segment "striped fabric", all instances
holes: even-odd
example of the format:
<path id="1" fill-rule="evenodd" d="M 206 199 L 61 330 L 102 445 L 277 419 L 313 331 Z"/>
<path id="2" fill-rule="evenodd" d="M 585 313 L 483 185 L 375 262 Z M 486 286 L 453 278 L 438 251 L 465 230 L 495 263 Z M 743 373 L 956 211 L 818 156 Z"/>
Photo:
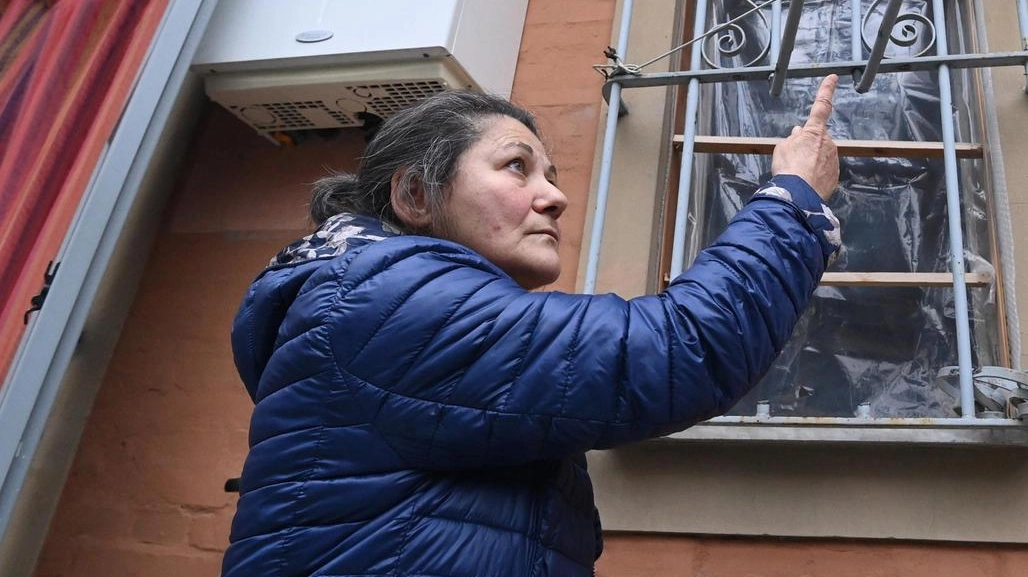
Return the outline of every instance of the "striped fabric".
<path id="1" fill-rule="evenodd" d="M 23 332 L 23 318 L 33 295 L 39 293 L 48 262 L 57 257 L 57 251 L 99 159 L 104 145 L 114 130 L 168 0 L 2 0 L 0 4 L 0 227 L 0 372 L 5 374 Z"/>

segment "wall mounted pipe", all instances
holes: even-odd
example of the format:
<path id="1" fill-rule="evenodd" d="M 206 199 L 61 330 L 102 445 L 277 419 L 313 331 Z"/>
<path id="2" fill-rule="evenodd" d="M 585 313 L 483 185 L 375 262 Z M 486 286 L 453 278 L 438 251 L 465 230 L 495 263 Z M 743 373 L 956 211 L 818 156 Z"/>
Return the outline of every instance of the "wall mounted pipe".
<path id="1" fill-rule="evenodd" d="M 953 276 L 953 283 L 961 407 L 961 413 L 964 419 L 975 419 L 975 409 L 972 376 L 972 361 L 970 339 L 970 325 L 965 270 L 961 210 L 957 161 L 955 149 L 955 131 L 949 66 L 944 63 L 938 66 L 939 80 L 941 121 L 943 135 L 945 175 L 949 237 L 951 254 L 950 263 Z M 938 56 L 948 56 L 948 43 L 943 0 L 933 0 L 933 16 L 937 34 L 936 41 Z"/>
<path id="2" fill-rule="evenodd" d="M 620 82 L 615 78 L 610 86 L 608 105 L 596 198 L 589 246 L 589 250 L 583 292 L 587 294 L 594 294 L 598 275 L 599 260 L 610 185 L 617 125 L 622 107 Z M 623 58 L 627 52 L 629 31 L 634 0 L 624 0 L 618 37 L 617 56 Z"/>

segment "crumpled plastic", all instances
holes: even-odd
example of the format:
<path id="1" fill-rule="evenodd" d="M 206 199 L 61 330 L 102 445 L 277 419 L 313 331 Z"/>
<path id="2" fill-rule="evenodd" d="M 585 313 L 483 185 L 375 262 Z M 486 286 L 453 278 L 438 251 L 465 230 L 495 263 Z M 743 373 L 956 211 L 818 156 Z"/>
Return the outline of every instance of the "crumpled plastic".
<path id="1" fill-rule="evenodd" d="M 771 416 L 852 417 L 866 403 L 873 417 L 952 417 L 959 401 L 933 384 L 940 367 L 958 364 L 952 287 L 822 287 L 818 290 L 785 349 L 763 380 L 730 414 L 754 415 L 758 401 L 769 401 Z M 842 157 L 840 185 L 829 205 L 842 223 L 844 247 L 830 271 L 873 272 L 948 272 L 950 254 L 943 159 L 862 158 Z M 919 141 L 942 141 L 938 73 L 933 71 L 878 74 L 866 95 L 854 92 L 852 79 L 841 78 L 829 130 L 835 139 Z M 792 127 L 804 123 L 820 78 L 788 78 L 780 99 L 769 95 L 767 82 L 704 84 L 701 105 L 698 134 L 773 137 L 788 135 Z M 691 232 L 691 254 L 712 242 L 759 185 L 770 177 L 770 156 L 699 154 L 690 211 L 697 224 Z M 852 61 L 850 2 L 806 1 L 791 63 Z M 982 161 L 960 160 L 959 165 L 965 257 L 969 271 L 993 274 L 993 247 L 989 226 L 990 200 Z M 765 9 L 705 43 L 704 50 L 711 61 L 724 68 L 768 63 L 770 8 Z M 973 356 L 976 366 L 997 363 L 999 345 L 996 329 L 998 314 L 993 288 L 972 288 L 969 294 Z M 977 96 L 965 72 L 952 72 L 958 141 L 981 141 L 975 110 Z M 909 47 L 890 45 L 886 57 L 913 57 L 927 48 L 933 54 L 931 29 L 922 25 Z M 747 0 L 718 0 L 707 29 L 752 7 Z M 873 43 L 886 2 L 865 3 L 865 39 Z M 931 20 L 931 2 L 907 1 L 900 14 L 916 14 Z M 950 53 L 962 51 L 963 35 L 950 32 Z M 917 31 L 918 20 L 907 18 L 901 24 L 911 26 L 897 33 Z M 968 14 L 949 14 L 948 22 L 967 22 Z M 734 55 L 719 54 L 718 45 L 736 49 Z M 865 45 L 863 59 L 871 52 Z"/>

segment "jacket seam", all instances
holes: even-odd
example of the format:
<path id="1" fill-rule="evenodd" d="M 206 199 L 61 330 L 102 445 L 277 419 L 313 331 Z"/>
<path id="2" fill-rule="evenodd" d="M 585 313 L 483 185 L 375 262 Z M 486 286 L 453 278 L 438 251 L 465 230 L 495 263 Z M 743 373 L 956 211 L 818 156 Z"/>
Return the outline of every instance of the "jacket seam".
<path id="1" fill-rule="evenodd" d="M 594 419 L 569 416 L 564 416 L 526 411 L 515 411 L 503 409 L 495 409 L 463 405 L 450 402 L 444 402 L 439 400 L 427 399 L 390 390 L 374 384 L 359 377 L 355 377 L 368 386 L 386 395 L 394 395 L 400 398 L 428 403 L 443 407 L 472 410 L 494 415 L 503 416 L 530 415 L 538 417 L 553 419 L 562 419 L 585 423 L 616 425 L 625 425 L 626 423 L 620 419 L 612 420 Z"/>
<path id="2" fill-rule="evenodd" d="M 674 372 L 673 339 L 666 339 L 666 357 L 665 366 L 667 370 L 667 378 L 669 398 L 668 405 L 668 422 L 674 422 L 678 419 L 674 418 L 676 414 L 675 405 L 675 377 Z M 664 331 L 667 332 L 669 327 L 673 326 L 673 320 L 671 317 L 671 308 L 675 308 L 674 302 L 662 295 L 662 311 L 664 315 L 665 324 Z"/>
<path id="3" fill-rule="evenodd" d="M 463 385 L 467 374 L 466 370 L 455 383 L 444 394 L 442 398 L 443 402 L 447 402 L 455 389 Z M 500 277 L 491 277 L 489 281 L 480 286 L 472 293 L 462 300 L 461 306 L 477 294 L 482 290 L 500 280 Z M 490 319 L 487 323 L 491 325 L 495 324 L 495 319 Z M 475 358 L 479 357 L 481 351 L 476 351 Z"/>
<path id="4" fill-rule="evenodd" d="M 409 516 L 404 529 L 404 535 L 397 553 L 396 560 L 391 574 L 395 577 L 399 577 L 402 558 L 410 540 L 416 519 L 421 518 L 416 515 L 416 509 L 419 499 L 414 499 L 411 504 Z"/>
<path id="5" fill-rule="evenodd" d="M 623 416 L 621 407 L 628 407 L 629 405 L 626 392 L 627 388 L 628 373 L 626 367 L 628 356 L 628 339 L 630 334 L 631 308 L 630 304 L 623 309 L 625 314 L 625 324 L 621 332 L 618 350 L 617 367 L 618 381 L 615 387 L 614 395 L 615 401 L 618 405 L 615 409 L 614 418 L 612 422 L 619 424 L 635 422 L 638 416 L 632 413 Z M 591 306 L 592 301 L 588 302 Z"/>
<path id="6" fill-rule="evenodd" d="M 328 323 L 327 351 L 332 360 L 333 365 L 341 383 L 346 383 L 345 376 L 349 376 L 368 386 L 388 394 L 389 392 L 370 383 L 365 380 L 350 373 L 343 365 L 336 352 L 334 344 L 336 336 L 333 325 Z M 348 384 L 344 384 L 354 401 L 354 405 L 360 415 L 386 446 L 390 448 L 397 459 L 409 466 L 408 460 L 402 457 L 400 452 L 393 446 L 388 437 L 381 432 L 379 428 L 373 425 L 373 417 L 363 403 L 356 399 L 356 394 Z M 345 272 L 334 278 L 337 288 L 333 297 L 332 305 L 326 308 L 325 314 L 326 318 L 342 318 L 343 315 L 337 314 L 345 299 L 345 294 L 360 284 L 359 282 L 354 285 L 344 289 L 347 284 L 343 279 Z M 347 267 L 362 249 L 374 245 L 370 244 L 359 248 L 356 252 L 342 263 Z"/>
<path id="7" fill-rule="evenodd" d="M 462 525 L 467 524 L 476 525 L 506 533 L 510 533 L 522 536 L 527 539 L 531 539 L 531 531 L 528 532 L 492 523 L 484 522 L 480 520 L 455 518 L 439 514 L 430 513 L 419 516 L 422 519 L 437 519 Z"/>
<path id="8" fill-rule="evenodd" d="M 252 286 L 248 291 L 245 313 L 247 322 L 246 340 L 249 351 L 251 377 L 256 381 L 252 383 L 253 391 L 251 394 L 247 386 L 247 391 L 255 402 L 257 398 L 257 392 L 259 388 L 260 375 L 258 370 L 259 362 L 257 359 L 255 325 L 253 314 L 254 302 L 256 291 Z"/>
<path id="9" fill-rule="evenodd" d="M 251 489 L 246 493 L 254 493 L 263 490 L 290 484 L 309 483 L 307 484 L 322 483 L 341 482 L 342 480 L 359 479 L 367 479 L 392 475 L 401 471 L 394 469 L 393 470 L 342 475 L 312 478 L 306 480 L 292 479 L 268 483 Z"/>
<path id="10" fill-rule="evenodd" d="M 789 287 L 791 283 L 787 283 L 780 271 L 774 266 L 761 254 L 745 246 L 737 244 L 733 244 L 729 247 L 744 253 L 752 257 L 761 262 L 765 269 L 768 270 L 780 287 Z M 718 261 L 724 268 L 732 272 L 733 276 L 738 279 L 747 279 L 740 274 L 740 269 L 729 265 L 734 263 L 725 262 L 724 259 L 713 259 Z M 802 313 L 792 295 L 789 291 L 783 291 L 792 306 L 793 313 L 797 315 Z M 811 286 L 816 289 L 818 282 L 816 276 L 818 276 L 808 269 L 805 271 L 811 275 Z M 775 233 L 762 222 L 760 228 L 775 237 Z"/>
<path id="11" fill-rule="evenodd" d="M 431 276 L 425 277 L 422 283 L 411 287 L 405 292 L 395 296 L 395 303 L 393 303 L 389 310 L 383 312 L 382 318 L 370 332 L 371 336 L 361 344 L 360 348 L 353 353 L 352 358 L 358 358 L 379 333 L 381 329 L 409 299 L 412 295 L 423 287 L 426 283 L 443 277 L 452 272 L 458 264 L 454 262 L 452 266 L 436 271 Z M 364 279 L 359 283 L 350 288 L 347 292 L 354 290 L 369 280 L 370 277 Z M 391 267 L 396 263 L 391 263 L 389 267 L 378 272 L 380 274 Z M 340 295 L 340 305 L 343 300 Z"/>
<path id="12" fill-rule="evenodd" d="M 288 527 L 287 526 L 288 535 L 284 537 L 279 548 L 280 555 L 277 563 L 279 575 L 282 575 L 286 566 L 288 554 L 295 542 L 295 534 L 299 529 L 299 525 L 297 522 L 300 512 L 300 507 L 296 506 L 292 510 Z M 304 500 L 306 496 L 306 486 L 310 476 L 313 474 L 313 469 L 317 467 L 321 459 L 318 456 L 324 441 L 323 435 L 315 443 L 313 463 L 309 466 L 297 488 L 296 495 L 294 502 L 298 504 Z"/>
<path id="13" fill-rule="evenodd" d="M 725 388 L 730 385 L 721 374 L 716 374 L 716 366 L 712 366 L 707 360 L 718 355 L 712 354 L 711 345 L 711 340 L 708 335 L 709 331 L 705 332 L 703 323 L 696 323 L 697 345 L 703 350 L 703 369 L 709 381 L 713 404 L 715 408 L 723 406 L 725 398 L 733 397 Z M 741 332 L 741 327 L 746 325 L 740 315 L 739 309 L 724 302 L 723 295 L 712 293 L 708 287 L 700 283 L 694 283 L 697 289 L 709 295 L 708 301 L 724 311 L 723 318 L 726 327 L 730 321 L 734 333 Z M 715 263 L 738 280 L 742 277 L 735 270 L 719 261 Z M 748 375 L 752 372 L 748 364 L 745 369 Z"/>
<path id="14" fill-rule="evenodd" d="M 464 305 L 469 300 L 476 295 L 481 290 L 492 283 L 492 279 L 462 297 L 453 305 L 451 310 L 446 314 L 444 319 L 439 323 L 430 336 L 423 340 L 417 347 L 420 352 L 410 363 L 398 380 L 405 380 L 410 372 L 411 368 L 416 365 L 423 357 L 425 353 L 425 345 L 433 341 L 439 333 L 449 322 L 453 317 Z M 455 383 L 443 398 L 448 398 L 456 384 Z"/>
<path id="15" fill-rule="evenodd" d="M 499 410 L 505 411 L 519 383 L 524 370 L 526 360 L 527 352 L 533 340 L 533 337 L 541 320 L 541 316 L 540 311 L 551 297 L 553 293 L 546 293 L 541 302 L 537 304 L 534 311 L 534 316 L 531 327 L 526 338 L 524 338 L 524 343 L 520 345 L 517 356 L 518 364 L 509 389 L 498 406 Z"/>
<path id="16" fill-rule="evenodd" d="M 755 196 L 748 201 L 746 205 L 763 200 L 772 201 L 789 207 L 800 222 L 802 226 L 808 230 L 814 238 L 814 241 L 817 245 L 817 250 L 821 253 L 822 261 L 822 267 L 826 269 L 832 254 L 824 254 L 824 246 L 820 240 L 826 230 L 814 224 L 803 208 L 795 202 L 774 196 Z M 839 248 L 835 248 L 832 252 L 837 252 Z"/>
<path id="17" fill-rule="evenodd" d="M 588 308 L 589 301 L 586 302 L 586 310 L 579 314 L 572 334 L 570 346 L 568 347 L 565 358 L 566 367 L 564 373 L 562 392 L 558 413 L 563 418 L 566 414 L 566 406 L 572 381 L 573 381 L 572 375 L 574 368 L 573 360 L 577 354 L 582 325 L 586 317 Z"/>
<path id="18" fill-rule="evenodd" d="M 756 307 L 762 322 L 763 328 L 767 335 L 767 339 L 776 350 L 781 350 L 785 343 L 777 342 L 773 330 L 773 321 L 769 320 L 769 315 L 773 314 L 767 307 L 761 306 Z M 719 264 L 740 281 L 740 285 L 748 289 L 751 284 L 749 278 L 742 275 L 740 270 L 732 266 L 733 263 L 721 261 Z M 792 306 L 793 314 L 798 317 L 802 314 L 802 310 L 797 309 L 797 304 L 787 290 L 781 290 Z M 782 288 L 787 287 L 782 277 L 776 272 L 772 272 L 771 276 L 776 280 Z M 759 255 L 743 248 L 743 251 L 754 256 L 762 262 L 766 261 Z M 812 285 L 815 289 L 818 283 L 814 281 Z M 749 295 L 753 293 L 747 289 L 746 294 Z M 750 372 L 749 366 L 746 371 Z"/>

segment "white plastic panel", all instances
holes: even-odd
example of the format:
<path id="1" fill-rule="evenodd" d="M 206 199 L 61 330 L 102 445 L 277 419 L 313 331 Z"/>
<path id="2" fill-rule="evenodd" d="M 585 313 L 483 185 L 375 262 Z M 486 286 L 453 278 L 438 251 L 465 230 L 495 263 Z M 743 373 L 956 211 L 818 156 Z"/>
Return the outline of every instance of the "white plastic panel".
<path id="1" fill-rule="evenodd" d="M 526 14 L 528 0 L 464 0 L 451 52 L 460 64 L 485 91 L 506 97 L 510 96 Z"/>
<path id="2" fill-rule="evenodd" d="M 287 0 L 220 0 L 193 64 L 221 70 L 232 68 L 232 64 L 327 55 L 338 55 L 436 47 L 449 51 L 462 0 Z M 322 42 L 304 43 L 296 41 L 297 34 L 313 30 L 326 30 L 332 32 L 332 37 Z"/>
<path id="3" fill-rule="evenodd" d="M 301 0 L 221 0 L 194 61 L 194 70 L 202 74 L 358 64 L 444 60 L 467 72 L 476 87 L 487 92 L 510 95 L 527 6 L 527 0 Z M 318 42 L 299 42 L 296 37 L 304 33 L 328 38 Z"/>

